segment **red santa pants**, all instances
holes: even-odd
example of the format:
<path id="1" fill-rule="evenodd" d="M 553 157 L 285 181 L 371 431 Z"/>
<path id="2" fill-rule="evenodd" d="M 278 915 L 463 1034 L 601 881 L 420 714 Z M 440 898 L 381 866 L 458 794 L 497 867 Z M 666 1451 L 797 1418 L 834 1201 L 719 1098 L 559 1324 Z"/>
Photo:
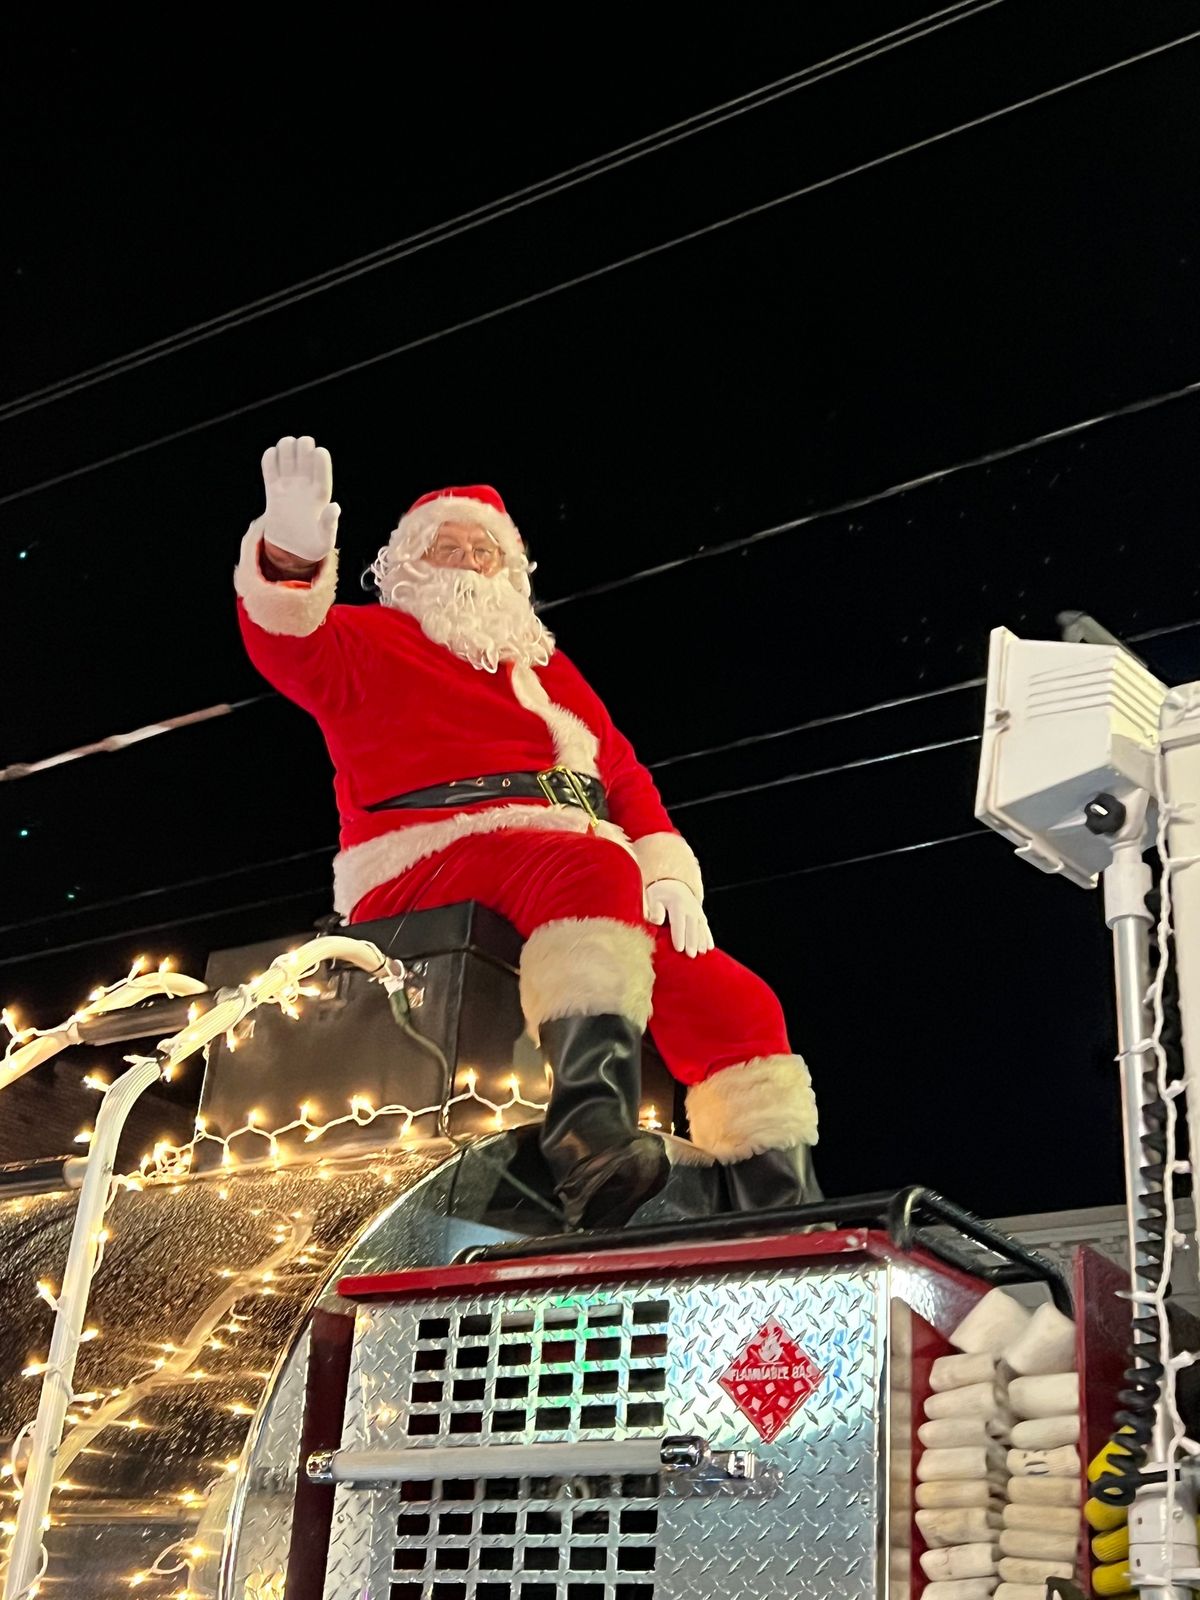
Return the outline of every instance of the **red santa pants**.
<path id="1" fill-rule="evenodd" d="M 354 909 L 353 921 L 361 922 L 475 899 L 508 920 L 525 939 L 547 924 L 563 919 L 605 918 L 647 931 L 654 937 L 652 1037 L 670 1073 L 685 1084 L 696 1085 L 724 1068 L 791 1054 L 780 1002 L 765 982 L 721 950 L 692 958 L 674 951 L 668 927 L 654 928 L 645 923 L 641 870 L 625 848 L 595 835 L 532 829 L 510 829 L 466 837 L 367 894 Z"/>

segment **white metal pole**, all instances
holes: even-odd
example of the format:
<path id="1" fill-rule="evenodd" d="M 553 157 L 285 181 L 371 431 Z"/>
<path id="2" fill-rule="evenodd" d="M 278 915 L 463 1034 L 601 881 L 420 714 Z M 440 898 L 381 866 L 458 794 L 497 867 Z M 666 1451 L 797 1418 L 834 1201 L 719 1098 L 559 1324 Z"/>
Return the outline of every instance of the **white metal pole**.
<path id="1" fill-rule="evenodd" d="M 73 1389 L 74 1373 L 119 1139 L 133 1102 L 160 1076 L 157 1063 L 150 1062 L 132 1067 L 109 1088 L 98 1114 L 78 1204 L 45 1373 L 42 1380 L 38 1412 L 32 1433 L 4 1588 L 4 1600 L 25 1600 L 38 1580 L 42 1561 L 43 1527 L 52 1492 L 56 1458 Z"/>
<path id="2" fill-rule="evenodd" d="M 1142 1143 L 1145 1132 L 1145 1073 L 1153 1058 L 1145 1051 L 1153 1030 L 1147 998 L 1149 980 L 1148 951 L 1151 914 L 1145 902 L 1152 885 L 1152 873 L 1144 859 L 1146 798 L 1143 794 L 1128 827 L 1113 841 L 1111 861 L 1103 876 L 1106 925 L 1112 930 L 1122 1114 L 1130 1281 L 1131 1293 L 1139 1290 L 1137 1245 L 1146 1215 L 1140 1170 L 1146 1164 Z"/>
<path id="3" fill-rule="evenodd" d="M 1192 684 L 1170 691 L 1163 708 L 1161 734 L 1165 797 L 1169 805 L 1167 832 L 1175 940 L 1175 957 L 1180 1006 L 1194 1205 L 1197 1175 L 1200 1171 L 1200 865 L 1187 865 L 1200 857 L 1200 684 Z M 1200 1206 L 1195 1221 L 1200 1227 Z"/>

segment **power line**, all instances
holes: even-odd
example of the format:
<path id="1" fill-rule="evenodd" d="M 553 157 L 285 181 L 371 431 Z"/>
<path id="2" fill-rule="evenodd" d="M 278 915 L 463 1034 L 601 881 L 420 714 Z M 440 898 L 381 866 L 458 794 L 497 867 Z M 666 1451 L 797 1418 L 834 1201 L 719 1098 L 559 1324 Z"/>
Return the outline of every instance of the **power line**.
<path id="1" fill-rule="evenodd" d="M 220 870 L 170 884 L 130 893 L 125 895 L 0 926 L 0 935 L 77 918 L 82 915 L 94 913 L 247 875 L 252 872 L 262 872 L 322 856 L 333 856 L 336 846 L 323 846 L 237 867 Z"/>
<path id="2" fill-rule="evenodd" d="M 754 784 L 716 791 L 700 797 L 673 803 L 669 808 L 672 813 L 723 800 L 742 797 L 848 771 L 862 769 L 914 756 L 979 742 L 981 734 L 970 734 L 946 740 L 933 742 L 879 755 L 856 759 L 835 765 L 786 775 Z"/>
<path id="3" fill-rule="evenodd" d="M 867 715 L 945 696 L 969 688 L 982 687 L 987 678 L 977 677 L 928 690 L 891 698 L 851 710 L 823 715 L 781 728 L 765 731 L 647 763 L 649 770 L 656 771 L 685 762 L 778 740 L 799 733 L 856 720 Z"/>
<path id="4" fill-rule="evenodd" d="M 1098 415 L 885 488 L 722 543 L 537 606 L 538 613 L 621 588 L 708 557 L 728 553 L 841 514 L 873 505 L 945 478 L 1026 452 L 1049 442 L 1058 441 L 1120 417 L 1135 414 L 1200 392 L 1199 381 L 1157 395 L 1146 397 Z M 35 762 L 14 762 L 0 769 L 0 782 L 23 778 L 92 754 L 119 749 L 182 726 L 282 697 L 272 690 L 119 734 Z M 977 677 L 936 689 L 883 701 L 851 711 L 815 718 L 785 728 L 662 759 L 652 765 L 652 770 L 847 720 L 982 685 L 986 679 Z M 1130 637 L 1131 643 L 1196 626 L 1198 619 Z"/>
<path id="5" fill-rule="evenodd" d="M 781 729 L 767 731 L 646 764 L 651 772 L 689 760 L 768 742 L 793 734 L 985 686 L 987 677 L 976 676 L 932 689 L 887 699 L 844 712 L 819 717 Z M 322 846 L 137 892 L 128 895 L 0 926 L 0 935 L 62 921 L 223 880 L 333 854 L 336 847 Z M 811 770 L 742 789 L 722 791 L 696 799 L 677 802 L 668 807 L 672 812 L 715 800 L 879 764 L 913 755 L 978 741 L 979 735 L 966 736 Z M 1142 643 L 1200 627 L 1200 617 L 1128 634 L 1128 643 Z M 968 837 L 974 833 L 948 836 L 928 843 L 935 844 Z M 798 869 L 802 872 L 824 870 L 824 866 Z M 282 699 L 273 693 L 257 699 Z M 723 888 L 745 887 L 741 882 Z M 745 884 L 773 880 L 745 880 Z M 856 857 L 849 860 L 867 860 L 875 857 Z"/>
<path id="6" fill-rule="evenodd" d="M 103 739 L 30 763 L 12 763 L 0 769 L 0 782 L 15 781 L 95 754 L 115 752 L 156 736 L 224 716 L 274 696 L 273 690 L 227 703 L 221 703 L 153 723 L 128 732 L 111 735 Z"/>
<path id="7" fill-rule="evenodd" d="M 946 844 L 973 838 L 993 837 L 991 830 L 982 827 L 903 846 L 867 853 L 823 863 L 818 863 L 792 870 L 738 881 L 713 887 L 707 891 L 706 897 L 743 888 L 760 886 L 784 880 L 922 851 Z"/>
<path id="8" fill-rule="evenodd" d="M 675 248 L 711 236 L 731 226 L 766 214 L 774 209 L 936 144 L 1200 38 L 1197 30 L 976 117 L 773 198 L 503 304 L 294 385 L 29 485 L 0 497 L 0 506 L 12 504 L 112 465 L 116 465 L 341 378 L 358 374 L 399 356 L 550 299 L 576 287 L 592 283 L 620 269 L 655 258 Z"/>
<path id="9" fill-rule="evenodd" d="M 278 290 L 0 404 L 0 421 L 26 414 L 229 331 L 460 236 L 716 127 L 1000 4 L 1002 0 L 955 0 L 954 4 L 854 46 L 682 120 L 460 214 Z"/>
<path id="10" fill-rule="evenodd" d="M 767 730 L 648 763 L 648 769 L 654 771 L 704 757 L 722 754 L 778 740 L 795 734 L 853 721 L 882 711 L 901 708 L 961 692 L 986 687 L 986 675 L 978 675 L 935 688 L 886 699 L 846 711 L 822 715 L 777 729 Z M 1124 635 L 1128 644 L 1141 643 L 1200 627 L 1200 617 Z"/>
<path id="11" fill-rule="evenodd" d="M 64 920 L 253 873 L 333 854 L 335 846 L 324 846 L 189 879 L 97 903 L 0 926 L 0 935 Z M 673 812 L 727 799 L 741 797 L 818 778 L 871 767 L 922 754 L 978 743 L 981 735 L 971 734 L 810 770 L 674 803 L 668 808 Z M 753 736 L 649 764 L 651 771 L 677 762 L 782 737 L 788 734 L 985 685 L 985 677 L 977 677 L 908 696 L 896 697 L 864 707 Z M 718 886 L 708 892 L 717 893 L 906 853 L 985 834 L 986 830 L 975 829 L 924 842 Z M 288 901 L 322 891 L 314 889 L 226 908 L 56 947 L 49 951 L 33 952 L 37 956 L 63 953 L 128 936 L 134 937 L 195 921 Z M 1128 636 L 1130 642 L 1144 642 L 1200 626 L 1200 617 L 1185 622 L 1148 629 Z M 0 958 L 0 966 L 10 965 L 27 957 Z"/>
<path id="12" fill-rule="evenodd" d="M 268 860 L 231 868 L 88 905 L 80 906 L 1 926 L 0 935 L 18 932 L 161 896 L 333 854 L 334 846 L 323 846 Z M 734 789 L 721 790 L 672 804 L 668 809 L 673 812 L 765 791 L 847 771 L 857 770 L 979 741 L 980 735 L 973 734 L 953 739 L 931 743 L 789 775 Z M 139 929 L 132 932 L 154 931 L 169 924 L 157 924 L 149 929 Z"/>
<path id="13" fill-rule="evenodd" d="M 0 958 L 0 967 L 7 967 L 123 940 L 143 937 L 201 921 L 212 920 L 270 906 L 284 905 L 295 901 L 328 894 L 328 883 L 307 889 L 219 908 L 132 929 L 119 930 L 113 933 L 95 936 L 55 947 Z"/>
<path id="14" fill-rule="evenodd" d="M 0 968 L 11 966 L 128 939 L 139 938 L 198 922 L 271 906 L 282 905 L 327 893 L 327 885 L 320 885 L 283 896 L 274 896 L 109 934 L 96 936 L 43 950 L 0 958 Z M 709 896 L 745 888 L 913 853 L 973 837 L 990 837 L 989 829 L 978 829 L 870 853 L 717 886 L 708 891 Z"/>
<path id="15" fill-rule="evenodd" d="M 882 711 L 920 703 L 965 690 L 982 688 L 987 682 L 983 675 L 931 689 L 894 697 L 843 712 L 825 715 L 779 729 L 768 730 L 646 764 L 651 772 L 691 760 L 771 742 L 793 734 L 854 720 Z M 283 866 L 334 854 L 335 846 L 322 846 L 207 874 L 89 904 L 0 925 L 0 935 L 69 920 L 117 907 Z M 757 784 L 672 803 L 668 809 L 673 812 L 716 801 L 895 761 L 906 757 L 977 742 L 980 736 L 972 734 L 783 776 Z M 1160 626 L 1127 635 L 1129 643 L 1141 643 L 1200 627 L 1200 617 Z M 282 697 L 273 692 L 233 704 L 242 705 Z M 969 837 L 965 834 L 947 838 Z"/>
<path id="16" fill-rule="evenodd" d="M 716 558 L 848 512 L 864 509 L 978 467 L 993 464 L 1092 429 L 1108 421 L 1146 411 L 1200 392 L 1200 379 L 1157 395 L 1140 399 L 1012 445 L 1002 447 L 864 495 L 858 496 L 746 535 L 739 536 L 590 587 L 538 605 L 539 614 L 584 599 L 611 593 L 639 582 L 671 572 L 696 562 Z"/>

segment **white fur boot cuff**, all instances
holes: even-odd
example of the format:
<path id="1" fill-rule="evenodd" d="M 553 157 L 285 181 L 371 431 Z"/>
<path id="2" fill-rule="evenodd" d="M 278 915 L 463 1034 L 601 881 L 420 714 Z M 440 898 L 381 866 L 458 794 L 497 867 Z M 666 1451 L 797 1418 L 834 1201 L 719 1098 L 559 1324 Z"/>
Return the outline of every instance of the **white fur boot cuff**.
<path id="1" fill-rule="evenodd" d="M 653 977 L 651 936 L 644 930 L 609 918 L 559 919 L 535 930 L 524 946 L 520 966 L 521 1001 L 526 1020 L 535 1032 L 542 1022 L 570 1016 L 619 1015 L 644 1028 L 650 1015 Z"/>
<path id="2" fill-rule="evenodd" d="M 807 1067 L 799 1056 L 780 1055 L 758 1058 L 736 1066 L 724 1068 L 688 1090 L 687 1113 L 693 1142 L 722 1162 L 739 1161 L 768 1150 L 816 1144 L 818 1113 Z"/>

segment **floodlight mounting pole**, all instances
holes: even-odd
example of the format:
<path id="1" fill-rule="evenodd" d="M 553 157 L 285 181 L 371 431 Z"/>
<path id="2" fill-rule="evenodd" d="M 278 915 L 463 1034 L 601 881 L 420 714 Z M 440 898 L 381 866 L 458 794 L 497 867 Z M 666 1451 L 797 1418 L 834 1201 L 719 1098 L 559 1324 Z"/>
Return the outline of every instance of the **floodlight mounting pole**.
<path id="1" fill-rule="evenodd" d="M 1088 821 L 1096 833 L 1108 835 L 1113 857 L 1102 875 L 1105 919 L 1112 936 L 1122 1116 L 1130 1288 L 1137 1289 L 1137 1243 L 1147 1216 L 1146 1185 L 1140 1170 L 1145 1164 L 1142 1141 L 1147 1131 L 1147 1050 L 1153 1030 L 1149 1004 L 1149 930 L 1153 919 L 1145 900 L 1152 886 L 1152 872 L 1143 855 L 1150 842 L 1147 816 L 1150 796 L 1139 790 L 1128 802 L 1110 811 L 1106 796 L 1098 797 Z"/>

